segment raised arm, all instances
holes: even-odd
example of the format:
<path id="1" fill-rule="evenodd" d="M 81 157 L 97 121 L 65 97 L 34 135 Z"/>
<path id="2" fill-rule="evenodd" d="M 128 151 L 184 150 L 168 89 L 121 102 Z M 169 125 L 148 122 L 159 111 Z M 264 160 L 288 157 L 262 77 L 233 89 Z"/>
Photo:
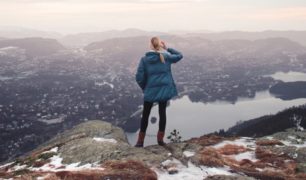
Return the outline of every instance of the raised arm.
<path id="1" fill-rule="evenodd" d="M 167 48 L 167 51 L 171 54 L 167 55 L 169 56 L 169 61 L 172 63 L 176 63 L 182 59 L 183 57 L 182 53 L 172 48 Z"/>
<path id="2" fill-rule="evenodd" d="M 138 65 L 137 71 L 135 77 L 135 79 L 138 85 L 139 85 L 142 90 L 144 90 L 146 83 L 147 80 L 145 72 L 145 68 L 143 59 L 142 57 Z"/>

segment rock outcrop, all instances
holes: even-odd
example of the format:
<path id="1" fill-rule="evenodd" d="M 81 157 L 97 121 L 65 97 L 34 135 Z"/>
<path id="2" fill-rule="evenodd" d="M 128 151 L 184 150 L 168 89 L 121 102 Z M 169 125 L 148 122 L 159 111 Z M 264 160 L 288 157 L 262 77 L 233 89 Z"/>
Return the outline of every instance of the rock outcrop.
<path id="1" fill-rule="evenodd" d="M 264 138 L 256 139 L 245 137 L 222 137 L 214 135 L 206 135 L 176 143 L 169 143 L 165 146 L 153 145 L 142 148 L 136 148 L 129 144 L 123 130 L 106 122 L 96 120 L 87 122 L 79 125 L 70 130 L 68 130 L 42 145 L 27 156 L 17 159 L 13 162 L 0 167 L 0 178 L 9 179 L 64 179 L 146 179 L 150 180 L 159 179 L 241 179 L 301 179 L 306 178 L 306 132 L 296 132 L 291 130 L 286 132 L 281 132 Z"/>

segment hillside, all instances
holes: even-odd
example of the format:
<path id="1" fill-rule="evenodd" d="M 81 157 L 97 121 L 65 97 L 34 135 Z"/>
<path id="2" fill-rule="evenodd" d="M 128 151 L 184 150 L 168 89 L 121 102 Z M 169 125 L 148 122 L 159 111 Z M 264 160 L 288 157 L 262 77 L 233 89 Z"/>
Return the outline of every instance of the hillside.
<path id="1" fill-rule="evenodd" d="M 70 34 L 65 36 L 58 40 L 64 44 L 68 46 L 84 46 L 97 41 L 102 41 L 108 39 L 123 37 L 129 37 L 146 36 L 150 36 L 163 35 L 167 33 L 158 32 L 154 32 L 144 31 L 139 29 L 129 28 L 131 29 L 119 30 L 112 30 L 100 32 L 90 32 L 86 33 Z"/>
<path id="2" fill-rule="evenodd" d="M 232 135 L 244 136 L 253 137 L 260 137 L 272 134 L 278 132 L 283 131 L 288 128 L 293 128 L 297 126 L 295 120 L 294 122 L 294 117 L 296 117 L 301 120 L 299 125 L 304 128 L 306 128 L 306 105 L 302 105 L 304 106 L 293 107 L 280 112 L 274 115 L 269 115 L 242 122 L 228 129 L 227 134 Z"/>
<path id="3" fill-rule="evenodd" d="M 65 47 L 58 42 L 58 41 L 54 39 L 50 39 L 35 37 L 31 38 L 11 39 L 0 40 L 0 48 L 13 47 L 17 47 L 23 49 L 25 49 L 26 53 L 26 55 L 34 57 L 37 56 L 51 55 L 52 54 L 65 49 Z"/>
<path id="4" fill-rule="evenodd" d="M 301 98 L 306 97 L 306 82 L 302 81 L 297 81 L 295 82 L 280 82 L 276 84 L 269 89 L 270 92 L 279 98 L 286 100 L 289 100 L 297 98 Z"/>
<path id="5" fill-rule="evenodd" d="M 149 36 L 160 36 L 175 35 L 188 38 L 192 37 L 195 38 L 206 39 L 214 41 L 225 40 L 238 40 L 236 39 L 254 41 L 254 40 L 274 38 L 285 38 L 298 43 L 306 47 L 306 31 L 272 31 L 250 32 L 236 31 L 214 32 L 195 32 L 197 31 L 191 32 L 156 32 L 146 31 L 138 29 L 126 29 L 124 30 L 113 30 L 97 32 L 92 32 L 73 34 L 69 34 L 60 38 L 59 37 L 59 41 L 66 45 L 73 46 L 84 46 L 97 41 L 102 41 L 108 39 L 124 37 Z"/>
<path id="6" fill-rule="evenodd" d="M 4 26 L 0 25 L 0 37 L 9 38 L 22 38 L 35 37 L 50 38 L 54 39 L 62 37 L 62 36 L 60 33 L 54 32 L 45 31 L 29 28 L 14 26 Z"/>
<path id="7" fill-rule="evenodd" d="M 161 36 L 169 45 L 183 50 L 185 55 L 192 58 L 196 56 L 208 58 L 225 57 L 231 59 L 242 59 L 245 61 L 249 59 L 261 59 L 262 61 L 274 59 L 278 58 L 282 60 L 284 56 L 293 55 L 301 55 L 306 53 L 306 47 L 294 41 L 284 38 L 269 38 L 253 40 L 230 39 L 220 40 L 210 40 L 203 37 L 190 37 L 167 35 Z M 135 37 L 111 38 L 106 40 L 93 42 L 83 48 L 88 51 L 103 52 L 105 56 L 110 52 L 118 54 L 123 54 L 128 57 L 131 55 L 141 55 L 149 47 L 144 45 L 148 44 L 149 36 L 139 36 Z"/>
<path id="8" fill-rule="evenodd" d="M 224 137 L 212 135 L 206 135 L 177 143 L 169 143 L 165 147 L 153 145 L 142 148 L 135 148 L 129 144 L 122 129 L 102 121 L 90 121 L 79 125 L 70 130 L 65 131 L 27 155 L 0 167 L 0 178 L 29 179 L 72 179 L 76 180 L 81 179 L 143 179 L 152 180 L 159 179 L 163 180 L 178 179 L 194 180 L 201 179 L 252 179 L 256 178 L 263 179 L 301 179 L 306 178 L 306 171 L 305 166 L 306 158 L 306 131 L 297 132 L 290 130 L 259 139 L 243 137 Z"/>
<path id="9" fill-rule="evenodd" d="M 277 31 L 269 30 L 271 31 L 251 32 L 235 31 L 215 32 L 203 32 L 195 33 L 189 32 L 191 33 L 186 33 L 185 36 L 198 36 L 212 40 L 233 39 L 255 40 L 259 39 L 272 38 L 277 38 L 279 37 L 286 38 L 299 43 L 303 45 L 304 46 L 306 46 L 306 31 Z"/>

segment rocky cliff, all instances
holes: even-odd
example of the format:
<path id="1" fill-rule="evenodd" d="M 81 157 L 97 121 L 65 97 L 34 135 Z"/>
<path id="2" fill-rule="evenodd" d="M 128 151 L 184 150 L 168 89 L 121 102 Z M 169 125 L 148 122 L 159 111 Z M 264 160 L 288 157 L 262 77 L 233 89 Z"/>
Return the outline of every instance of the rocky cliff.
<path id="1" fill-rule="evenodd" d="M 192 180 L 205 179 L 306 179 L 306 131 L 296 132 L 290 129 L 285 132 L 281 132 L 258 139 L 246 137 L 223 137 L 212 135 L 206 135 L 176 143 L 168 143 L 166 147 L 153 145 L 142 148 L 136 148 L 129 144 L 125 135 L 122 129 L 114 126 L 109 123 L 101 121 L 90 121 L 79 125 L 55 137 L 24 157 L 17 159 L 13 162 L 0 166 L 0 179 L 47 179 L 51 180 L 64 179 L 143 179 L 151 180 L 158 179 L 188 179 Z"/>

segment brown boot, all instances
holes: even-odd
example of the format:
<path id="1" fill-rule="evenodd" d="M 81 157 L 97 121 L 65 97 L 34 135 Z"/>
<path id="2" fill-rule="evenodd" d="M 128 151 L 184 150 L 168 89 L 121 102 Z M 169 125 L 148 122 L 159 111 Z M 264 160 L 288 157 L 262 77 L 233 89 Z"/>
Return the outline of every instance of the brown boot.
<path id="1" fill-rule="evenodd" d="M 137 143 L 133 146 L 136 147 L 143 147 L 143 146 L 145 135 L 147 133 L 139 131 Z"/>
<path id="2" fill-rule="evenodd" d="M 164 146 L 165 144 L 163 140 L 165 132 L 161 131 L 158 131 L 157 136 L 157 141 L 159 145 Z"/>

